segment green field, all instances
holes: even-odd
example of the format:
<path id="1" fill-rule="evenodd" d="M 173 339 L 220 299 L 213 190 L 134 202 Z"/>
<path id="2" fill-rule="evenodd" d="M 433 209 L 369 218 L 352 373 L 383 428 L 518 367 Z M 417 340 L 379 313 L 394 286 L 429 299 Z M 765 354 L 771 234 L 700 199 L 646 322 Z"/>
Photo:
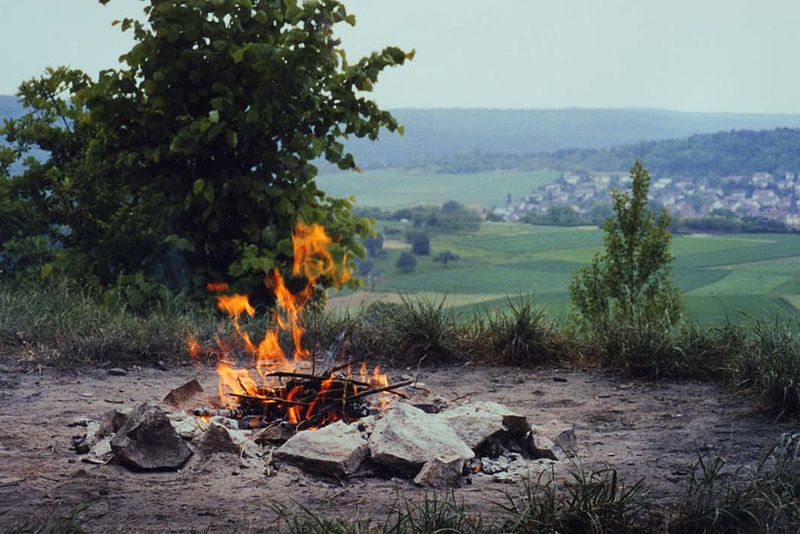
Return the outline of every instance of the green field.
<path id="1" fill-rule="evenodd" d="M 438 174 L 428 171 L 377 170 L 360 173 L 337 173 L 320 175 L 316 180 L 320 188 L 333 197 L 356 197 L 358 205 L 366 207 L 379 207 L 385 209 L 398 209 L 423 204 L 441 204 L 452 199 L 468 206 L 483 207 L 504 205 L 508 194 L 517 199 L 542 185 L 548 184 L 559 176 L 559 172 L 543 171 L 522 172 L 518 171 L 474 173 L 468 174 Z"/>
<path id="2" fill-rule="evenodd" d="M 431 256 L 419 258 L 416 272 L 404 275 L 397 272 L 393 264 L 402 251 L 396 242 L 385 258 L 373 262 L 379 274 L 371 286 L 361 291 L 332 296 L 333 306 L 352 306 L 379 298 L 393 300 L 401 293 L 447 296 L 451 305 L 463 310 L 499 305 L 505 301 L 505 295 L 532 294 L 556 318 L 564 317 L 569 311 L 568 288 L 574 272 L 589 262 L 602 245 L 602 231 L 592 228 L 564 228 L 505 223 L 485 223 L 475 235 L 433 236 L 431 243 L 432 256 L 446 249 L 459 254 L 461 259 L 445 267 L 432 261 Z M 675 282 L 685 293 L 687 316 L 704 324 L 717 324 L 726 320 L 747 321 L 752 317 L 763 319 L 797 317 L 800 304 L 800 235 L 782 234 L 737 234 L 674 236 L 672 250 L 676 258 L 673 270 Z"/>

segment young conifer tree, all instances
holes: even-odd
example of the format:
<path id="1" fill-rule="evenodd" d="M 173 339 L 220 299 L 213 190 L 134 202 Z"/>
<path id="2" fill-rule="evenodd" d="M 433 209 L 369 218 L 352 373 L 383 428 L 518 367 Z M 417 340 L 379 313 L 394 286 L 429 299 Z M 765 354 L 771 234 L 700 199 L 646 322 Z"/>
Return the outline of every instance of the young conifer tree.
<path id="1" fill-rule="evenodd" d="M 680 319 L 682 308 L 681 294 L 671 281 L 671 264 L 674 259 L 669 250 L 671 239 L 669 228 L 670 218 L 665 209 L 657 217 L 648 204 L 649 174 L 642 162 L 637 160 L 631 170 L 632 185 L 630 193 L 618 190 L 612 191 L 613 215 L 605 221 L 605 253 L 595 255 L 591 265 L 578 271 L 570 287 L 571 302 L 580 326 L 592 333 L 608 333 L 621 327 L 646 325 L 649 329 L 668 329 Z"/>

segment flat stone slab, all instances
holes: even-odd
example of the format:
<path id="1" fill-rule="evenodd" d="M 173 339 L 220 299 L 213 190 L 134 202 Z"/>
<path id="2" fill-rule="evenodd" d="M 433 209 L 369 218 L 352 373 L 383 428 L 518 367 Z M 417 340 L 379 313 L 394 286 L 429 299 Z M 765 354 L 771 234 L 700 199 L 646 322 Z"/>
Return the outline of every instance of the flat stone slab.
<path id="1" fill-rule="evenodd" d="M 275 453 L 276 457 L 312 473 L 340 476 L 345 476 L 356 472 L 361 464 L 366 459 L 368 452 L 367 442 L 356 425 L 340 421 L 318 429 L 299 432 L 286 441 Z"/>
<path id="2" fill-rule="evenodd" d="M 495 402 L 489 401 L 476 401 L 460 406 L 448 409 L 436 415 L 453 428 L 460 438 L 473 450 L 477 449 L 489 438 L 501 432 L 506 432 L 512 438 L 520 439 L 525 437 L 531 428 L 526 418 L 516 414 L 511 410 Z"/>
<path id="3" fill-rule="evenodd" d="M 157 403 L 150 402 L 140 405 L 128 416 L 120 429 L 111 441 L 111 449 L 122 464 L 133 469 L 154 470 L 176 469 L 183 465 L 191 456 L 192 452 L 188 445 L 178 435 L 170 423 L 166 415 Z"/>
<path id="4" fill-rule="evenodd" d="M 473 459 L 475 455 L 473 451 L 447 422 L 437 414 L 428 414 L 411 405 L 400 402 L 389 409 L 377 423 L 369 441 L 369 448 L 372 460 L 376 463 L 404 473 L 417 473 L 425 463 L 437 456 L 457 456 L 463 460 Z"/>

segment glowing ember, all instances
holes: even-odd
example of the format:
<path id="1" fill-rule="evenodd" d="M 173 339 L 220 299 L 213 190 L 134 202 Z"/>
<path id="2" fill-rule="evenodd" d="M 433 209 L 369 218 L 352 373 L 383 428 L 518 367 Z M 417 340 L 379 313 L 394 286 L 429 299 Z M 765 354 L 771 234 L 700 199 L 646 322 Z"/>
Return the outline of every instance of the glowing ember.
<path id="1" fill-rule="evenodd" d="M 316 428 L 341 419 L 354 420 L 367 414 L 363 398 L 374 393 L 403 395 L 391 390 L 406 384 L 389 385 L 388 377 L 376 367 L 370 372 L 364 362 L 355 374 L 348 363 L 318 375 L 313 374 L 314 363 L 309 350 L 302 345 L 304 331 L 302 323 L 303 312 L 318 281 L 324 277 L 338 288 L 352 277 L 346 263 L 346 253 L 337 263 L 331 250 L 332 240 L 321 225 L 299 223 L 292 235 L 294 255 L 291 275 L 307 280 L 303 289 L 294 293 L 289 290 L 281 273 L 276 269 L 269 274 L 264 283 L 275 295 L 276 307 L 272 314 L 272 324 L 257 344 L 239 322 L 243 314 L 253 318 L 256 312 L 247 295 L 227 294 L 230 288 L 226 283 L 212 282 L 207 285 L 208 290 L 217 294 L 217 307 L 229 316 L 235 335 L 233 343 L 228 343 L 218 336 L 212 348 L 204 350 L 191 335 L 188 341 L 189 354 L 196 362 L 202 352 L 216 354 L 220 402 L 229 414 L 236 416 L 247 426 L 261 426 L 278 422 L 290 423 L 298 430 Z M 292 354 L 288 357 L 281 345 L 281 332 L 285 332 L 292 340 Z M 237 366 L 238 355 L 246 355 L 251 362 L 246 368 Z"/>

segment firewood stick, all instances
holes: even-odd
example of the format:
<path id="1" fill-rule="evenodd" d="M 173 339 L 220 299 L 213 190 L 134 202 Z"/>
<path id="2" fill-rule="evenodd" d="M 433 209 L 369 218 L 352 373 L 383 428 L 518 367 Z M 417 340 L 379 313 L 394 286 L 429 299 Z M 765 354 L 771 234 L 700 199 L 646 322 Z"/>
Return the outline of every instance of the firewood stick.
<path id="1" fill-rule="evenodd" d="M 413 379 L 385 386 L 362 391 L 354 395 L 347 397 L 346 401 L 351 402 L 360 398 L 383 392 L 389 392 L 393 393 L 397 395 L 403 396 L 404 394 L 398 392 L 392 391 L 395 389 L 401 387 L 407 386 L 413 383 Z"/>
<path id="2" fill-rule="evenodd" d="M 358 359 L 354 359 L 346 362 L 337 366 L 331 368 L 325 373 L 323 373 L 323 375 L 328 374 L 326 375 L 330 375 L 334 373 L 342 370 L 346 368 L 359 361 Z"/>
<path id="3" fill-rule="evenodd" d="M 245 415 L 243 411 L 238 409 L 232 410 L 228 409 L 206 408 L 204 407 L 193 410 L 193 415 L 199 417 L 211 417 L 218 416 L 235 419 L 241 416 Z"/>
<path id="4" fill-rule="evenodd" d="M 314 382 L 320 382 L 328 380 L 333 380 L 334 383 L 346 383 L 366 387 L 371 387 L 369 383 L 347 378 L 332 378 L 328 376 L 313 375 L 309 374 L 292 372 L 276 371 L 278 372 L 267 373 L 266 377 L 293 378 Z"/>
<path id="5" fill-rule="evenodd" d="M 299 401 L 289 400 L 277 397 L 262 397 L 239 394 L 231 393 L 227 394 L 238 398 L 254 400 L 259 401 L 271 401 L 277 403 L 291 405 L 307 406 L 310 403 Z"/>

